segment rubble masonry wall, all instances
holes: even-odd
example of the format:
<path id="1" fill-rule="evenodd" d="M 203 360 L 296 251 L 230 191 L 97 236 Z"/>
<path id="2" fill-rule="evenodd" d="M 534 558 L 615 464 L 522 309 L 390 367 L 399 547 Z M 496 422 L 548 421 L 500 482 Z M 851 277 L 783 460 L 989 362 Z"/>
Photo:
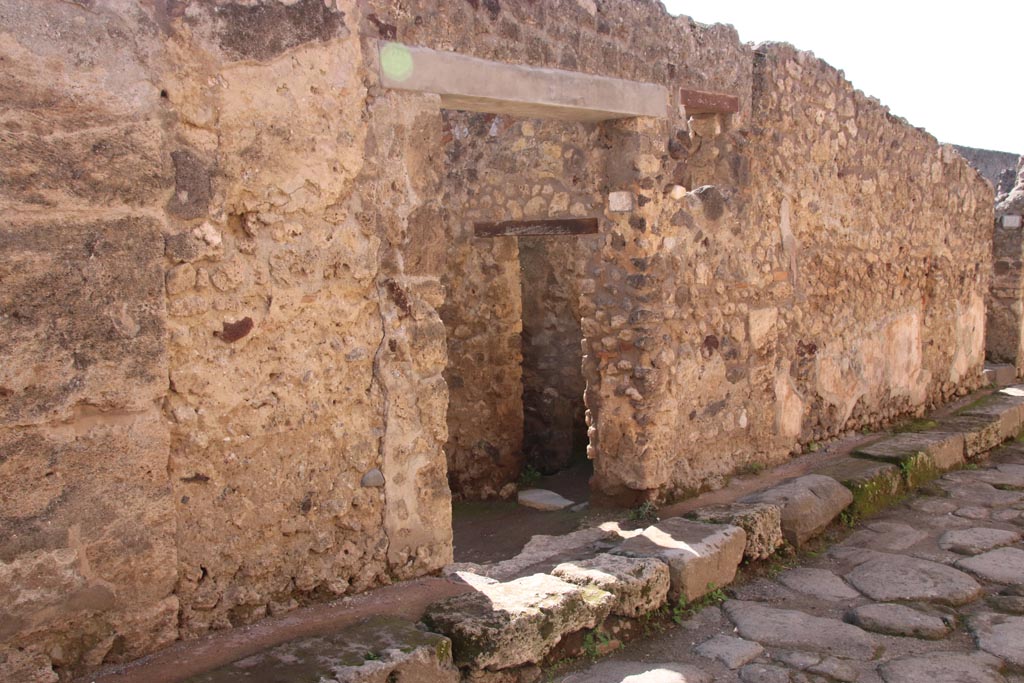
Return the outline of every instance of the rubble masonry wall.
<path id="1" fill-rule="evenodd" d="M 0 192 L 0 533 L 0 674 L 13 680 L 52 681 L 142 655 L 173 641 L 436 570 L 451 560 L 450 488 L 468 469 L 449 440 L 479 415 L 460 411 L 458 315 L 478 326 L 485 315 L 504 340 L 475 365 L 482 381 L 505 369 L 500 385 L 506 397 L 523 385 L 515 336 L 524 309 L 515 239 L 471 240 L 465 232 L 471 219 L 506 220 L 540 193 L 547 215 L 594 210 L 602 226 L 577 264 L 587 410 L 598 493 L 614 499 L 661 498 L 711 485 L 745 462 L 771 463 L 811 441 L 922 408 L 978 383 L 991 222 L 991 191 L 956 155 L 856 92 L 828 66 L 783 46 L 753 52 L 732 29 L 668 17 L 656 1 L 389 1 L 70 3 L 0 3 L 0 158 L 4 159 Z M 627 120 L 585 126 L 441 112 L 438 96 L 381 89 L 377 77 L 377 39 L 388 39 L 485 58 L 735 94 L 738 114 Z M 469 171 L 523 175 L 522 155 L 561 154 L 547 178 L 507 193 L 501 209 L 469 201 L 492 180 Z M 516 458 L 523 417 L 514 410 L 495 424 L 498 458 Z M 475 495 L 499 493 L 515 471 L 502 465 L 497 476 L 465 477 Z M 497 144 L 471 164 L 455 154 L 454 131 L 465 124 L 465 149 Z M 631 209 L 612 212 L 608 197 L 628 192 Z M 496 396 L 473 398 L 498 411 Z M 574 163 L 585 178 L 573 189 Z"/>

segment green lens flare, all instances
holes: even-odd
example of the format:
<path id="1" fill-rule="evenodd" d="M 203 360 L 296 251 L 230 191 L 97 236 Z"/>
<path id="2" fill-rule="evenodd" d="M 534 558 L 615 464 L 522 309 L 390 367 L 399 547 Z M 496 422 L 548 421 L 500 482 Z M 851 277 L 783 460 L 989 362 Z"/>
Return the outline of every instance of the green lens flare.
<path id="1" fill-rule="evenodd" d="M 413 71 L 413 61 L 411 53 L 406 46 L 396 43 L 389 43 L 380 50 L 381 67 L 384 74 L 391 79 L 398 81 L 405 81 L 410 77 Z"/>

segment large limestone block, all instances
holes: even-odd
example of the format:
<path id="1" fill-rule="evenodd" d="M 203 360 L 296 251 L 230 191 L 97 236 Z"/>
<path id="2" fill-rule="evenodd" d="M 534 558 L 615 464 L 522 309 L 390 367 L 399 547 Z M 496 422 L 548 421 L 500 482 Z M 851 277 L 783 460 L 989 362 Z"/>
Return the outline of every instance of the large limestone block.
<path id="1" fill-rule="evenodd" d="M 782 508 L 781 517 L 782 529 L 785 539 L 794 546 L 799 547 L 811 538 L 822 532 L 840 512 L 853 502 L 853 497 L 850 491 L 836 480 L 826 476 L 812 474 L 790 480 L 770 489 L 742 498 L 740 502 L 747 503 L 768 503 L 778 505 Z"/>
<path id="2" fill-rule="evenodd" d="M 852 513 L 860 517 L 870 515 L 892 504 L 903 488 L 903 479 L 899 468 L 893 464 L 859 458 L 845 457 L 816 469 L 815 473 L 831 477 L 840 482 L 850 490 L 853 495 Z"/>
<path id="3" fill-rule="evenodd" d="M 603 622 L 612 608 L 614 597 L 608 592 L 589 586 L 581 587 L 546 574 L 535 574 L 505 583 L 478 583 L 475 592 L 457 596 L 432 604 L 425 613 L 424 620 L 428 627 L 451 637 L 456 664 L 473 668 L 497 670 L 539 662 L 567 634 L 586 628 L 593 628 Z"/>
<path id="4" fill-rule="evenodd" d="M 1007 433 L 1002 417 L 998 415 L 961 414 L 941 420 L 938 429 L 949 432 L 960 433 L 964 436 L 964 452 L 967 459 L 975 458 L 983 453 L 996 447 L 1012 434 Z"/>
<path id="5" fill-rule="evenodd" d="M 639 617 L 660 607 L 666 600 L 670 585 L 670 574 L 668 566 L 662 561 L 652 558 L 633 558 L 602 553 L 591 559 L 562 563 L 552 571 L 553 575 L 575 585 L 592 586 L 610 593 L 615 597 L 612 614 L 628 617 Z"/>
<path id="6" fill-rule="evenodd" d="M 708 524 L 677 518 L 669 518 L 649 527 L 640 534 L 623 542 L 614 552 L 628 556 L 657 558 L 668 564 L 671 578 L 670 596 L 674 599 L 681 597 L 688 601 L 699 598 L 715 588 L 725 586 L 732 582 L 746 546 L 746 535 L 743 529 L 735 526 Z"/>
<path id="7" fill-rule="evenodd" d="M 890 463 L 898 466 L 913 462 L 923 454 L 929 457 L 931 464 L 941 470 L 947 470 L 962 463 L 964 459 L 964 435 L 957 432 L 929 430 L 921 432 L 906 432 L 889 437 L 865 446 L 858 447 L 854 454 L 858 457 L 865 457 Z"/>
<path id="8" fill-rule="evenodd" d="M 696 511 L 691 515 L 695 520 L 709 523 L 728 524 L 740 527 L 746 532 L 746 543 L 743 556 L 748 559 L 768 559 L 783 543 L 781 520 L 781 507 L 773 504 L 752 504 L 734 503 L 722 505 L 709 506 Z"/>
<path id="9" fill-rule="evenodd" d="M 974 417 L 995 418 L 999 420 L 999 431 L 1000 441 L 1016 437 L 1024 423 L 1024 392 L 1016 388 L 1000 390 L 988 396 L 958 412 L 959 415 Z"/>
<path id="10" fill-rule="evenodd" d="M 216 669 L 187 679 L 187 683 L 253 683 L 277 681 L 316 681 L 320 683 L 387 683 L 393 681 L 408 683 L 456 683 L 460 680 L 458 668 L 453 667 L 451 641 L 444 636 L 419 630 L 412 623 L 393 617 L 378 616 L 330 635 L 311 637 L 294 640 Z"/>

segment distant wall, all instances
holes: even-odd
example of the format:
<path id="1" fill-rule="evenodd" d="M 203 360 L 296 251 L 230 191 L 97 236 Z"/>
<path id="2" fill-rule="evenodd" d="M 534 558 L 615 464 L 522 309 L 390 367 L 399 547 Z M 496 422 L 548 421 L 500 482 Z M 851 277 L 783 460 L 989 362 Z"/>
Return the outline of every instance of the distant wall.
<path id="1" fill-rule="evenodd" d="M 980 149 L 954 145 L 957 152 L 967 160 L 970 165 L 979 171 L 994 187 L 997 195 L 1004 194 L 1013 187 L 1016 171 L 1020 156 L 1014 153 Z"/>
<path id="2" fill-rule="evenodd" d="M 993 242 L 993 275 L 987 309 L 987 353 L 990 360 L 1015 365 L 1019 376 L 1024 370 L 1024 227 L 1024 163 L 1020 163 L 1013 188 L 996 203 Z"/>

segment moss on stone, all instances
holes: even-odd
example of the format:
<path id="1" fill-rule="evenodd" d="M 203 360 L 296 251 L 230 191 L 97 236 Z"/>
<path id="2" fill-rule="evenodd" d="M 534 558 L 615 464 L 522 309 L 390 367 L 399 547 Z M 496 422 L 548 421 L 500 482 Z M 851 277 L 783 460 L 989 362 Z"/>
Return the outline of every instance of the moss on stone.
<path id="1" fill-rule="evenodd" d="M 936 466 L 931 456 L 924 452 L 918 452 L 900 462 L 899 467 L 906 486 L 908 490 L 913 490 L 939 477 L 942 473 L 941 469 Z"/>
<path id="2" fill-rule="evenodd" d="M 895 504 L 906 495 L 907 487 L 901 476 L 884 475 L 865 482 L 854 484 L 846 484 L 853 495 L 853 501 L 845 512 L 844 522 L 848 519 L 857 520 L 871 516 Z"/>

